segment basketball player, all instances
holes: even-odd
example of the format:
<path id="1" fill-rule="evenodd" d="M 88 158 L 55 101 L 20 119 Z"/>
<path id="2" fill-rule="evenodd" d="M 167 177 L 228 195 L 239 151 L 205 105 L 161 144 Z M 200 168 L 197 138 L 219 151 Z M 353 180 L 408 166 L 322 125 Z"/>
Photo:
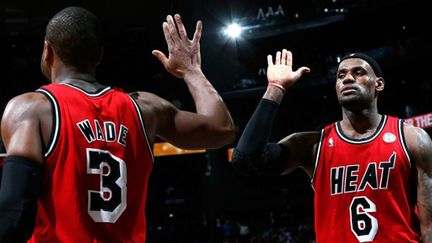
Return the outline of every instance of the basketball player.
<path id="1" fill-rule="evenodd" d="M 380 66 L 370 57 L 361 53 L 354 53 L 343 58 L 338 67 L 335 85 L 337 97 L 342 109 L 342 120 L 327 126 L 321 131 L 302 132 L 289 135 L 277 143 L 269 143 L 270 133 L 274 119 L 285 92 L 291 86 L 305 73 L 311 71 L 306 66 L 292 71 L 292 53 L 284 49 L 277 52 L 274 62 L 272 56 L 268 55 L 268 88 L 245 129 L 233 153 L 233 166 L 241 172 L 248 175 L 263 174 L 286 174 L 297 168 L 303 168 L 311 179 L 311 183 L 314 190 L 315 230 L 317 243 L 352 242 L 424 242 L 432 243 L 432 141 L 423 129 L 407 125 L 400 119 L 378 113 L 377 100 L 385 85 Z"/>
<path id="2" fill-rule="evenodd" d="M 192 40 L 188 39 L 185 28 L 179 15 L 169 16 L 162 26 L 169 52 L 168 58 L 160 51 L 156 50 L 152 53 L 160 60 L 168 72 L 185 81 L 196 105 L 197 113 L 178 110 L 173 104 L 151 93 L 137 92 L 131 95 L 99 83 L 95 75 L 97 65 L 101 59 L 103 51 L 100 40 L 99 22 L 93 14 L 81 7 L 68 7 L 55 15 L 47 25 L 41 64 L 42 73 L 52 82 L 34 92 L 17 96 L 8 103 L 2 119 L 2 135 L 8 155 L 4 165 L 0 196 L 0 242 L 21 242 L 30 238 L 29 242 L 146 242 L 146 225 L 145 210 L 148 180 L 153 164 L 152 145 L 157 135 L 178 147 L 190 149 L 222 147 L 234 140 L 233 122 L 224 102 L 202 72 L 199 43 L 203 24 L 197 21 L 195 33 Z"/>

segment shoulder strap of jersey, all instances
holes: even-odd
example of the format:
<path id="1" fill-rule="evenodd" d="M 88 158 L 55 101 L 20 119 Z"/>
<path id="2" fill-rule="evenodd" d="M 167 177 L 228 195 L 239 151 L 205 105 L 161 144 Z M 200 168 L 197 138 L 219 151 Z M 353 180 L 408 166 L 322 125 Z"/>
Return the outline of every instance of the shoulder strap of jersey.
<path id="1" fill-rule="evenodd" d="M 53 113 L 53 127 L 49 141 L 46 147 L 45 146 L 44 155 L 46 159 L 50 154 L 51 154 L 55 147 L 57 143 L 60 132 L 60 124 L 61 120 L 60 113 L 59 104 L 54 95 L 48 90 L 50 86 L 44 86 L 40 88 L 35 91 L 44 94 L 48 99 L 50 101 Z"/>

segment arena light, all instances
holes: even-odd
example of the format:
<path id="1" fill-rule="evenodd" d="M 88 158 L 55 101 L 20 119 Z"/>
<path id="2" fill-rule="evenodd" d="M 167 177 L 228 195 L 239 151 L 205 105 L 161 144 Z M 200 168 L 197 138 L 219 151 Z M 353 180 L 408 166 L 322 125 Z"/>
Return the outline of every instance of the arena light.
<path id="1" fill-rule="evenodd" d="M 231 38 L 235 39 L 239 37 L 240 37 L 242 31 L 242 27 L 238 24 L 236 23 L 232 23 L 223 29 L 223 34 Z"/>

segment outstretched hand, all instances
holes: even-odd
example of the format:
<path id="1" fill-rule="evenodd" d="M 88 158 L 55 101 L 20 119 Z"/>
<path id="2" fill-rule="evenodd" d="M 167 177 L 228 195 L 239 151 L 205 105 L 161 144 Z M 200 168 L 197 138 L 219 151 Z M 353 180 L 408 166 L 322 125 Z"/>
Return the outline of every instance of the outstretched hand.
<path id="1" fill-rule="evenodd" d="M 308 67 L 302 67 L 295 71 L 292 70 L 292 53 L 283 48 L 282 52 L 278 51 L 275 56 L 275 60 L 274 64 L 272 54 L 267 56 L 268 65 L 267 72 L 267 78 L 269 83 L 276 83 L 283 86 L 286 90 L 296 82 L 296 81 L 300 79 L 303 74 L 311 71 Z"/>
<path id="2" fill-rule="evenodd" d="M 200 45 L 199 41 L 200 41 L 202 29 L 202 21 L 197 21 L 195 32 L 192 40 L 188 39 L 187 33 L 183 23 L 179 14 L 175 14 L 174 18 L 170 15 L 167 16 L 167 21 L 162 24 L 164 34 L 168 47 L 168 57 L 162 52 L 158 50 L 153 50 L 152 54 L 156 56 L 161 62 L 167 71 L 179 78 L 183 78 L 187 72 L 200 70 L 201 66 Z"/>

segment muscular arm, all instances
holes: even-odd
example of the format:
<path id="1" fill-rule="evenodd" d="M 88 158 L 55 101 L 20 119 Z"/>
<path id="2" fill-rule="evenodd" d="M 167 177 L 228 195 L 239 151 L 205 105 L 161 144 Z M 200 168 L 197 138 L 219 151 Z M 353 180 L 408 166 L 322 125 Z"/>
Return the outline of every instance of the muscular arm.
<path id="1" fill-rule="evenodd" d="M 195 103 L 196 112 L 190 112 L 179 110 L 169 102 L 159 97 L 143 92 L 138 92 L 133 95 L 140 105 L 142 110 L 146 125 L 154 128 L 149 128 L 151 137 L 158 136 L 179 147 L 188 149 L 207 148 L 219 148 L 233 141 L 235 135 L 233 122 L 229 112 L 224 102 L 218 93 L 205 76 L 201 70 L 200 41 L 202 28 L 202 24 L 199 20 L 196 26 L 196 30 L 192 40 L 188 39 L 185 28 L 179 15 L 173 17 L 169 15 L 166 22 L 163 23 L 163 30 L 168 47 L 169 52 L 168 57 L 158 49 L 152 52 L 161 62 L 164 65 L 165 69 L 176 77 L 181 78 L 185 81 Z"/>
<path id="2" fill-rule="evenodd" d="M 268 99 L 262 99 L 245 128 L 236 147 L 233 149 L 233 153 L 231 163 L 236 170 L 245 175 L 250 175 L 265 174 L 269 175 L 280 174 L 283 170 L 285 165 L 286 159 L 289 155 L 289 150 L 287 147 L 277 144 L 269 142 L 272 127 L 278 108 L 278 104 Z"/>
<path id="3" fill-rule="evenodd" d="M 272 125 L 277 111 L 277 104 L 266 99 L 262 99 L 245 129 L 237 145 L 233 151 L 232 163 L 234 168 L 244 175 L 256 175 L 260 174 L 267 175 L 275 175 L 286 174 L 299 167 L 303 169 L 310 175 L 312 175 L 313 169 L 313 165 L 314 149 L 319 140 L 319 132 L 304 132 L 291 134 L 277 143 L 269 142 L 270 138 Z"/>
<path id="4" fill-rule="evenodd" d="M 43 139 L 41 133 L 42 130 L 40 116 L 44 116 L 49 118 L 50 104 L 42 94 L 33 93 L 29 93 L 17 97 L 11 100 L 6 107 L 2 120 L 1 127 L 1 132 L 8 154 L 3 167 L 2 179 L 0 191 L 0 226 L 0 241 L 15 242 L 19 242 L 24 241 L 31 236 L 33 230 L 36 211 L 36 204 L 37 198 L 40 192 L 41 178 L 41 165 L 43 161 L 42 148 Z"/>
<path id="5" fill-rule="evenodd" d="M 292 54 L 286 50 L 276 53 L 275 64 L 273 64 L 272 56 L 269 55 L 267 59 L 268 63 L 267 76 L 269 85 L 261 101 L 247 125 L 236 147 L 233 152 L 232 164 L 240 172 L 247 175 L 260 174 L 268 174 L 272 175 L 288 173 L 298 167 L 304 167 L 310 174 L 312 169 L 311 162 L 313 148 L 319 137 L 319 133 L 302 133 L 290 135 L 276 144 L 269 142 L 272 125 L 277 112 L 278 107 L 282 100 L 284 91 L 296 82 L 304 72 L 308 72 L 309 68 L 303 67 L 296 71 L 292 71 Z"/>
<path id="6" fill-rule="evenodd" d="M 1 124 L 1 133 L 8 155 L 25 157 L 41 164 L 43 161 L 43 142 L 41 125 L 41 121 L 40 117 L 46 115 L 46 114 L 51 115 L 50 111 L 51 107 L 49 102 L 43 94 L 37 93 L 27 93 L 16 97 L 11 100 L 6 107 Z"/>
<path id="7" fill-rule="evenodd" d="M 421 227 L 422 243 L 432 243 L 432 142 L 430 137 L 423 129 L 405 125 L 404 129 L 408 148 L 416 166 L 417 170 L 417 203 Z"/>
<path id="8" fill-rule="evenodd" d="M 148 135 L 152 143 L 157 135 L 167 141 L 180 148 L 188 149 L 211 148 L 215 148 L 223 146 L 231 142 L 234 137 L 233 124 L 228 112 L 218 117 L 219 112 L 217 110 L 212 112 L 205 109 L 199 110 L 195 113 L 177 109 L 173 104 L 158 96 L 147 92 L 134 92 L 131 95 L 140 105 Z"/>

